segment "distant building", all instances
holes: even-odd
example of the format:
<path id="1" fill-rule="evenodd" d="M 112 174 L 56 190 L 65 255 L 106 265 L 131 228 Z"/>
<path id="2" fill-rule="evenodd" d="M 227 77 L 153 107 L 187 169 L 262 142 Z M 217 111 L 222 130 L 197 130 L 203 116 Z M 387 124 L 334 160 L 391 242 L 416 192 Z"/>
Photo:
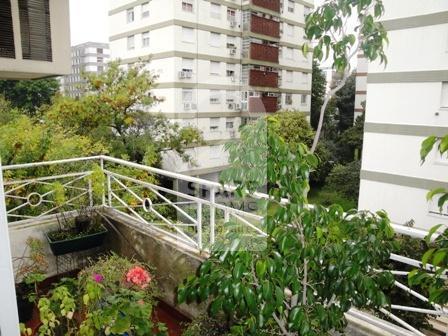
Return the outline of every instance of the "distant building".
<path id="1" fill-rule="evenodd" d="M 188 150 L 197 165 L 189 165 L 173 155 L 165 159 L 163 168 L 215 180 L 219 172 L 228 166 L 227 154 L 223 149 L 223 144 L 238 136 L 238 127 L 250 119 L 282 109 L 294 109 L 310 113 L 312 57 L 304 58 L 301 49 L 304 39 L 305 17 L 313 7 L 313 0 L 242 0 L 236 1 L 184 0 L 157 0 L 147 1 L 111 0 L 109 13 L 111 57 L 122 59 L 123 64 L 131 64 L 142 58 L 150 60 L 148 68 L 158 75 L 158 85 L 153 91 L 156 96 L 163 97 L 164 101 L 148 110 L 149 114 L 161 112 L 170 119 L 184 126 L 193 125 L 203 132 L 207 145 Z"/>
<path id="2" fill-rule="evenodd" d="M 367 60 L 361 52 L 357 59 L 357 68 L 355 72 L 356 80 L 356 92 L 355 101 L 354 116 L 354 120 L 356 120 L 358 116 L 362 115 L 365 110 L 366 99 L 367 93 L 367 82 L 368 64 Z"/>
<path id="3" fill-rule="evenodd" d="M 71 74 L 60 78 L 61 89 L 65 95 L 75 98 L 81 96 L 85 91 L 84 87 L 86 81 L 82 77 L 82 73 L 100 73 L 104 71 L 110 56 L 109 45 L 106 43 L 88 42 L 72 47 L 71 50 Z"/>
<path id="4" fill-rule="evenodd" d="M 436 0 L 427 1 L 415 0 L 384 0 L 385 12 L 383 23 L 388 32 L 389 43 L 386 50 L 388 61 L 387 68 L 375 62 L 369 64 L 367 80 L 366 114 L 359 204 L 359 208 L 372 210 L 385 209 L 394 223 L 403 224 L 411 220 L 415 220 L 415 226 L 427 229 L 437 224 L 443 223 L 448 224 L 448 210 L 446 206 L 440 213 L 436 201 L 427 203 L 426 196 L 428 190 L 438 187 L 448 188 L 448 157 L 442 157 L 434 151 L 428 157 L 424 165 L 421 165 L 419 152 L 422 141 L 430 135 L 442 136 L 448 134 L 448 1 Z"/>

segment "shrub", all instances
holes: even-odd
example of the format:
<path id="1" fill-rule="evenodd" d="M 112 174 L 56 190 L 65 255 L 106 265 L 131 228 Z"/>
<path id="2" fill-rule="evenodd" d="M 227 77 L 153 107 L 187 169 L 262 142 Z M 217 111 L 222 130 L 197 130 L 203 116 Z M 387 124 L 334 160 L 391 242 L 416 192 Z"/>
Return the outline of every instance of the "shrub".
<path id="1" fill-rule="evenodd" d="M 326 181 L 326 185 L 325 189 L 328 191 L 332 191 L 336 192 L 350 200 L 357 201 L 359 196 L 360 171 L 361 167 L 361 161 L 354 161 L 345 165 L 337 165 L 333 168 Z"/>

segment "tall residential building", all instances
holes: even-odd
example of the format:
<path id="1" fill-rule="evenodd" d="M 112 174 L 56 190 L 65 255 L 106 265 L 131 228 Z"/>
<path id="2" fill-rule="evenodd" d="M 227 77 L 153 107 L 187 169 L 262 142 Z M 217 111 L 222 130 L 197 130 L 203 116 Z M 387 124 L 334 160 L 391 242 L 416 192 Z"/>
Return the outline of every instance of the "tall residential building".
<path id="1" fill-rule="evenodd" d="M 354 109 L 354 120 L 356 121 L 357 117 L 361 115 L 364 111 L 366 102 L 367 88 L 368 61 L 361 52 L 357 57 L 357 66 L 355 74 L 356 78 L 355 106 Z"/>
<path id="2" fill-rule="evenodd" d="M 237 136 L 239 126 L 250 118 L 255 118 L 265 113 L 271 113 L 281 109 L 295 109 L 309 113 L 310 107 L 312 60 L 302 55 L 301 46 L 304 40 L 304 26 L 305 16 L 313 6 L 312 1 L 298 0 L 212 0 L 157 0 L 145 1 L 111 0 L 109 13 L 110 29 L 110 45 L 112 58 L 120 58 L 124 64 L 132 64 L 141 58 L 150 59 L 149 67 L 158 77 L 158 84 L 154 91 L 156 96 L 163 97 L 164 101 L 148 110 L 153 113 L 161 112 L 174 121 L 199 128 L 203 133 L 207 146 L 191 149 L 190 154 L 196 164 L 186 164 L 174 155 L 166 155 L 163 168 L 216 180 L 218 172 L 228 166 L 227 157 L 222 144 Z"/>
<path id="3" fill-rule="evenodd" d="M 69 48 L 70 44 L 69 15 L 69 0 L 0 0 L 0 79 L 32 79 L 51 76 L 68 74 L 70 70 L 70 63 Z M 0 296 L 2 300 L 0 307 L 0 336 L 19 335 L 19 324 L 10 245 L 8 223 L 7 219 L 0 157 L 0 287 Z"/>
<path id="4" fill-rule="evenodd" d="M 441 136 L 448 134 L 448 0 L 384 0 L 385 8 L 384 24 L 388 32 L 390 42 L 387 48 L 388 63 L 386 68 L 376 63 L 370 63 L 367 79 L 367 104 L 359 207 L 363 209 L 385 209 L 389 214 L 393 222 L 402 224 L 411 220 L 415 221 L 416 227 L 428 228 L 441 223 L 448 224 L 448 210 L 445 206 L 441 214 L 435 202 L 426 202 L 427 190 L 439 187 L 448 187 L 448 158 L 439 156 L 435 151 L 429 155 L 425 163 L 421 165 L 419 153 L 422 140 L 431 135 Z"/>
<path id="5" fill-rule="evenodd" d="M 71 48 L 71 74 L 60 78 L 61 88 L 66 95 L 75 98 L 80 96 L 84 93 L 85 80 L 82 76 L 83 73 L 99 73 L 103 72 L 110 57 L 109 46 L 107 43 L 87 42 L 86 43 L 80 44 Z"/>

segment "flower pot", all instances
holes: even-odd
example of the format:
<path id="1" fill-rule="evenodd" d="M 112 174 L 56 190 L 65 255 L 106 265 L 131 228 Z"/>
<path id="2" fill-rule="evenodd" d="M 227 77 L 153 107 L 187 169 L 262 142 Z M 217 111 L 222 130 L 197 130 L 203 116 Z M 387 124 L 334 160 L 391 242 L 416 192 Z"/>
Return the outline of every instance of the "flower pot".
<path id="1" fill-rule="evenodd" d="M 34 303 L 29 301 L 27 295 L 33 290 L 27 285 L 23 283 L 16 285 L 16 296 L 19 318 L 19 323 L 25 323 L 31 320 L 34 307 Z"/>
<path id="2" fill-rule="evenodd" d="M 83 236 L 70 239 L 55 241 L 50 238 L 48 232 L 46 235 L 48 241 L 53 255 L 58 256 L 70 253 L 82 251 L 90 249 L 101 246 L 103 244 L 105 237 L 108 233 L 107 229 L 103 226 L 103 231 Z"/>

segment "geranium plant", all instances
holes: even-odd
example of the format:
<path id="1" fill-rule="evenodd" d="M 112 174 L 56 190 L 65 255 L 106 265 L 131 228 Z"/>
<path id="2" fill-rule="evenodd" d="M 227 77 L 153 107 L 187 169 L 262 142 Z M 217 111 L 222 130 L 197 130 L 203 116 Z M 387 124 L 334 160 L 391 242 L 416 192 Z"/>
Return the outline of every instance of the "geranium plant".
<path id="1" fill-rule="evenodd" d="M 39 336 L 48 335 L 53 335 L 57 332 L 67 335 L 95 336 L 100 334 L 111 335 L 142 335 L 146 336 L 155 335 L 159 336 L 166 335 L 166 327 L 162 324 L 155 325 L 151 318 L 155 303 L 154 296 L 157 292 L 157 287 L 152 277 L 148 266 L 112 254 L 111 256 L 101 258 L 98 262 L 80 272 L 78 279 L 64 280 L 50 292 L 48 296 L 39 300 L 39 308 L 42 325 L 39 330 Z"/>

